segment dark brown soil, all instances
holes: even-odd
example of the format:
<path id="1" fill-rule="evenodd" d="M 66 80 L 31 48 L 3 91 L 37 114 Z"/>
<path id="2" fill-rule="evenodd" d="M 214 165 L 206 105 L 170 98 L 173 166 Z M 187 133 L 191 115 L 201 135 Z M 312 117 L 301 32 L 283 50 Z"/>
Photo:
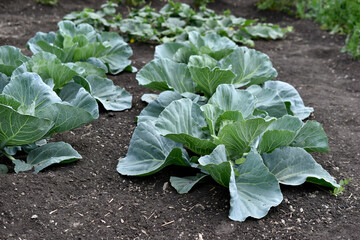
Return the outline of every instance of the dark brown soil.
<path id="1" fill-rule="evenodd" d="M 256 41 L 256 49 L 268 54 L 279 73 L 278 79 L 289 82 L 297 88 L 307 105 L 315 108 L 315 114 L 311 117 L 322 123 L 328 135 L 331 153 L 315 154 L 316 160 L 338 180 L 351 177 L 353 179 L 343 195 L 336 197 L 325 190 L 309 184 L 298 187 L 281 186 L 285 199 L 277 208 L 272 208 L 267 216 L 261 220 L 249 219 L 242 223 L 232 221 L 227 217 L 229 208 L 229 195 L 227 189 L 211 183 L 200 185 L 188 194 L 180 195 L 168 185 L 169 175 L 184 174 L 188 169 L 171 167 L 153 176 L 142 178 L 132 178 L 119 175 L 116 171 L 117 160 L 126 155 L 132 133 L 136 125 L 135 118 L 145 106 L 139 97 L 150 91 L 137 85 L 135 74 L 125 73 L 110 78 L 133 94 L 133 109 L 122 112 L 107 112 L 102 110 L 99 119 L 79 129 L 54 136 L 54 140 L 70 143 L 83 157 L 79 162 L 52 167 L 38 174 L 28 173 L 0 175 L 0 239 L 7 239 L 288 239 L 359 239 L 360 233 L 359 145 L 360 131 L 360 61 L 355 61 L 345 54 L 340 53 L 345 37 L 321 31 L 318 25 L 310 21 L 297 19 L 280 13 L 258 11 L 254 5 L 255 0 L 216 0 L 209 7 L 219 12 L 228 9 L 238 16 L 263 19 L 283 26 L 292 25 L 295 31 L 284 40 L 276 41 Z M 0 45 L 12 45 L 24 49 L 27 41 L 38 31 L 57 31 L 56 23 L 67 13 L 87 7 L 97 8 L 104 1 L 92 0 L 61 0 L 57 7 L 42 6 L 31 0 L 3 0 L 0 4 Z M 131 45 L 134 51 L 133 62 L 139 69 L 153 58 L 154 45 L 136 43 Z M 158 0 L 153 0 L 153 6 L 160 7 L 165 2 Z M 126 6 L 121 6 L 121 12 L 126 13 Z"/>

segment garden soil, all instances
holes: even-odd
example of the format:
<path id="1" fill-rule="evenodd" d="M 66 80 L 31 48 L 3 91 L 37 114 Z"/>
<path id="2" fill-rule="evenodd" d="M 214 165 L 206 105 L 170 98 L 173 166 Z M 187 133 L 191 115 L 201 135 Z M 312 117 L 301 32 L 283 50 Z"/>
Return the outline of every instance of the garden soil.
<path id="1" fill-rule="evenodd" d="M 196 186 L 189 194 L 179 195 L 169 184 L 169 177 L 193 174 L 188 168 L 169 167 L 151 177 L 126 177 L 117 173 L 116 168 L 119 158 L 125 157 L 136 122 L 135 118 L 146 105 L 139 97 L 152 91 L 138 85 L 134 73 L 122 73 L 116 76 L 109 76 L 115 84 L 123 87 L 133 95 L 133 109 L 120 112 L 109 112 L 101 109 L 99 119 L 78 129 L 53 136 L 52 141 L 64 141 L 72 145 L 84 158 L 71 164 L 53 166 L 36 175 L 30 172 L 15 174 L 11 168 L 9 174 L 0 175 L 0 239 L 199 239 L 360 239 L 360 233 L 359 142 L 360 134 L 360 62 L 340 52 L 345 40 L 345 36 L 331 34 L 320 29 L 319 25 L 311 21 L 298 19 L 278 12 L 260 11 L 254 6 L 255 0 L 216 0 L 209 7 L 220 13 L 229 8 L 234 15 L 294 27 L 294 31 L 283 40 L 271 41 L 257 40 L 255 48 L 269 55 L 274 66 L 278 71 L 278 79 L 294 85 L 301 95 L 306 105 L 313 107 L 315 111 L 310 118 L 320 122 L 328 135 L 331 152 L 314 155 L 315 159 L 338 180 L 351 177 L 352 181 L 346 188 L 345 192 L 337 197 L 330 194 L 328 190 L 309 184 L 296 187 L 281 186 L 285 200 L 278 206 L 271 208 L 267 216 L 259 220 L 250 218 L 243 222 L 236 222 L 229 219 L 229 195 L 228 190 L 214 183 L 206 183 Z M 38 32 L 57 31 L 57 23 L 65 14 L 88 7 L 99 8 L 103 1 L 97 0 L 63 0 L 55 7 L 41 5 L 32 0 L 1 0 L 0 5 L 0 45 L 13 45 L 22 49 L 25 54 L 31 54 L 26 48 L 26 42 Z M 139 43 L 133 43 L 133 65 L 139 69 L 153 59 L 155 45 Z M 163 5 L 164 1 L 154 0 L 152 5 L 158 9 Z M 118 10 L 126 16 L 127 8 L 121 5 Z M 7 163 L 2 157 L 1 162 Z"/>

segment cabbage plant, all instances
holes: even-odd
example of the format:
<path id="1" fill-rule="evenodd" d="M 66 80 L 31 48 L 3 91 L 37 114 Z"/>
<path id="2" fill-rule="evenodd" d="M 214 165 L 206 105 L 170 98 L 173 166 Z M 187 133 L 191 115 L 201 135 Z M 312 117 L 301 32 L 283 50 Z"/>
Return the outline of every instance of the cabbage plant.
<path id="1" fill-rule="evenodd" d="M 91 95 L 93 97 L 103 105 L 106 110 L 116 111 L 120 111 L 131 108 L 132 102 L 132 96 L 124 89 L 114 85 L 113 81 L 106 77 L 106 71 L 91 64 L 86 62 L 75 62 L 63 63 L 53 54 L 46 52 L 38 52 L 30 59 L 14 70 L 12 77 L 27 72 L 34 72 L 40 75 L 44 82 L 48 84 L 55 92 L 61 92 L 61 89 L 65 87 L 70 88 L 67 85 L 73 86 L 75 90 L 82 87 L 88 91 Z"/>
<path id="2" fill-rule="evenodd" d="M 58 23 L 59 31 L 56 33 L 52 32 L 46 33 L 39 32 L 32 38 L 28 41 L 27 46 L 34 54 L 41 52 L 47 52 L 55 54 L 61 62 L 65 63 L 70 62 L 76 62 L 80 61 L 84 62 L 88 62 L 98 67 L 105 69 L 107 73 L 117 74 L 125 70 L 130 71 L 136 71 L 136 69 L 130 66 L 131 62 L 128 58 L 133 54 L 132 50 L 119 34 L 112 32 L 107 32 L 97 33 L 91 25 L 84 23 L 77 26 L 72 21 L 62 21 Z"/>
<path id="3" fill-rule="evenodd" d="M 139 72 L 136 77 L 140 85 L 157 90 L 174 90 L 181 93 L 187 92 L 204 94 L 208 98 L 212 96 L 216 89 L 221 84 L 233 84 L 238 87 L 260 84 L 268 80 L 274 79 L 277 75 L 268 56 L 258 51 L 244 47 L 239 47 L 233 42 L 227 38 L 214 34 L 209 34 L 203 37 L 196 32 L 189 32 L 189 41 L 184 43 L 167 43 L 156 47 L 155 54 L 155 59 L 142 68 Z"/>
<path id="4" fill-rule="evenodd" d="M 310 152 L 325 152 L 329 150 L 327 136 L 319 123 L 315 121 L 302 122 L 313 112 L 312 108 L 305 106 L 299 94 L 294 87 L 287 83 L 273 80 L 277 75 L 268 56 L 258 51 L 238 46 L 228 39 L 214 34 L 203 36 L 195 32 L 189 32 L 189 41 L 181 43 L 166 43 L 157 47 L 155 51 L 155 59 L 140 70 L 136 77 L 140 85 L 163 92 L 159 96 L 147 95 L 142 98 L 150 103 L 138 116 L 138 125 L 134 131 L 126 157 L 120 158 L 116 169 L 120 174 L 134 176 L 146 176 L 157 172 L 169 165 L 187 166 L 199 170 L 195 176 L 181 177 L 174 176 L 170 178 L 171 185 L 181 194 L 189 192 L 196 184 L 210 178 L 230 191 L 230 218 L 237 221 L 244 221 L 247 217 L 262 218 L 267 214 L 270 208 L 279 205 L 283 198 L 279 185 L 299 185 L 307 181 L 334 189 L 340 187 L 331 175 L 315 161 Z"/>
<path id="5" fill-rule="evenodd" d="M 285 102 L 297 102 L 297 95 L 285 94 L 286 90 L 279 90 L 289 98 L 284 101 L 274 89 L 285 89 L 288 84 L 277 81 L 266 82 L 263 87 L 255 85 L 245 90 L 236 89 L 233 84 L 220 84 L 206 104 L 197 98 L 191 99 L 182 97 L 178 92 L 165 91 L 159 95 L 158 99 L 151 102 L 140 114 L 138 125 L 134 132 L 127 155 L 119 160 L 117 170 L 120 174 L 134 176 L 144 176 L 156 173 L 168 165 L 174 165 L 185 166 L 198 169 L 196 176 L 180 177 L 174 176 L 170 178 L 171 185 L 181 194 L 189 192 L 195 184 L 211 178 L 224 187 L 228 188 L 230 193 L 230 218 L 237 221 L 244 221 L 247 217 L 262 218 L 267 214 L 270 208 L 279 205 L 283 198 L 280 188 L 280 184 L 296 186 L 305 182 L 309 182 L 332 188 L 340 187 L 336 181 L 313 158 L 308 152 L 325 152 L 329 150 L 327 137 L 320 124 L 315 121 L 309 121 L 303 122 L 299 116 L 292 116 L 287 113 Z"/>
<path id="6" fill-rule="evenodd" d="M 67 85 L 61 89 L 58 96 L 50 86 L 43 82 L 42 78 L 38 74 L 26 72 L 7 78 L 4 74 L 0 74 L 0 149 L 1 153 L 13 161 L 15 165 L 15 172 L 26 171 L 33 168 L 36 173 L 50 165 L 63 162 L 69 162 L 82 158 L 69 144 L 61 142 L 46 143 L 46 139 L 56 133 L 63 132 L 79 127 L 98 118 L 99 114 L 98 107 L 96 101 L 84 88 Z M 16 159 L 12 156 L 19 150 L 23 150 L 28 153 L 26 161 Z"/>

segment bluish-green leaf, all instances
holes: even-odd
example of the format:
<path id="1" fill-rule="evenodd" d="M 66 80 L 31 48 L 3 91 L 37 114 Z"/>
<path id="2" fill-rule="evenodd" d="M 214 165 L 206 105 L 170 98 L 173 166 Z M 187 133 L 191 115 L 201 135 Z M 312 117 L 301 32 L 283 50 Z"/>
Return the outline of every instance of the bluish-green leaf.
<path id="1" fill-rule="evenodd" d="M 292 141 L 293 141 L 296 134 L 297 133 L 292 131 L 286 130 L 268 130 L 262 135 L 260 143 L 258 147 L 258 150 L 260 154 L 270 152 L 277 148 L 287 146 L 289 146 Z"/>
<path id="2" fill-rule="evenodd" d="M 196 67 L 201 68 L 207 67 L 211 69 L 216 68 L 214 67 L 219 67 L 218 65 L 218 61 L 217 61 L 211 57 L 205 54 L 200 56 L 199 55 L 195 55 L 190 57 L 189 59 L 188 66 Z"/>
<path id="3" fill-rule="evenodd" d="M 14 146 L 27 144 L 32 143 L 44 137 L 54 124 L 51 120 L 32 116 L 28 115 L 23 115 L 17 112 L 10 107 L 0 104 L 0 150 L 6 146 Z"/>
<path id="4" fill-rule="evenodd" d="M 10 77 L 11 76 L 13 71 L 19 66 L 25 62 L 27 62 L 29 58 L 22 54 L 20 49 L 16 48 L 12 46 L 0 46 L 0 73 L 4 73 L 6 75 Z"/>
<path id="5" fill-rule="evenodd" d="M 255 108 L 255 104 L 256 102 L 254 96 L 248 92 L 244 90 L 240 90 L 236 89 L 233 85 L 223 84 L 218 87 L 215 94 L 210 98 L 208 103 L 216 106 L 225 111 L 240 111 L 245 119 L 252 114 Z"/>
<path id="6" fill-rule="evenodd" d="M 74 65 L 80 68 L 83 71 L 77 71 L 79 75 L 85 78 L 90 75 L 95 75 L 101 77 L 106 78 L 106 73 L 104 69 L 94 66 L 94 65 L 87 62 L 76 62 Z"/>
<path id="7" fill-rule="evenodd" d="M 277 119 L 270 124 L 267 130 L 287 130 L 296 132 L 304 125 L 300 118 L 288 115 L 287 115 Z"/>
<path id="8" fill-rule="evenodd" d="M 8 171 L 8 169 L 6 165 L 2 164 L 0 164 L 0 176 L 2 174 L 6 174 Z"/>
<path id="9" fill-rule="evenodd" d="M 55 133 L 64 132 L 81 126 L 94 120 L 94 119 L 90 112 L 78 107 L 76 107 L 66 103 L 55 103 L 45 107 L 40 111 L 35 114 L 39 117 L 47 118 L 53 121 L 55 124 L 48 133 L 47 136 L 50 136 Z"/>
<path id="10" fill-rule="evenodd" d="M 158 118 L 161 112 L 172 102 L 176 100 L 178 100 L 182 98 L 180 94 L 176 92 L 172 91 L 165 91 L 161 93 L 160 94 L 158 98 L 158 99 L 151 102 L 150 102 L 148 106 L 143 109 L 138 117 L 138 122 L 142 122 L 150 120 L 154 120 Z"/>
<path id="11" fill-rule="evenodd" d="M 120 158 L 117 166 L 117 170 L 121 175 L 141 176 L 150 175 L 160 170 L 169 165 L 173 165 L 190 166 L 186 152 L 182 147 L 182 144 L 175 142 L 160 135 L 157 129 L 152 121 L 148 121 L 139 123 L 134 132 L 130 144 L 128 152 L 125 158 Z"/>
<path id="12" fill-rule="evenodd" d="M 62 21 L 58 22 L 59 32 L 62 36 L 68 36 L 73 38 L 80 35 L 84 35 L 88 40 L 90 42 L 96 41 L 95 40 L 96 36 L 96 32 L 92 26 L 88 24 L 84 23 L 77 26 L 76 26 L 74 22 L 65 20 L 66 21 Z"/>
<path id="13" fill-rule="evenodd" d="M 71 105 L 78 108 L 85 110 L 90 113 L 93 118 L 96 119 L 99 117 L 99 111 L 98 106 L 96 101 L 84 88 L 79 85 L 75 83 L 72 82 L 63 87 L 59 95 L 62 100 L 69 103 Z"/>
<path id="14" fill-rule="evenodd" d="M 148 103 L 148 104 L 158 99 L 159 95 L 158 94 L 154 94 L 150 93 L 148 94 L 144 94 L 141 96 L 141 100 L 144 102 Z"/>
<path id="15" fill-rule="evenodd" d="M 265 216 L 268 212 L 270 208 L 279 205 L 283 198 L 278 181 L 272 173 L 270 173 L 263 163 L 261 157 L 258 153 L 251 152 L 247 157 L 244 163 L 233 168 L 238 172 L 239 176 L 235 176 L 234 170 L 232 173 L 229 187 L 230 193 L 230 212 L 229 217 L 233 220 L 240 221 L 244 221 L 247 217 L 251 217 L 259 219 Z"/>
<path id="16" fill-rule="evenodd" d="M 232 52 L 232 50 L 237 49 L 238 47 L 234 42 L 229 39 L 225 37 L 219 36 L 221 35 L 211 33 L 204 36 L 201 36 L 200 32 L 193 31 L 189 33 L 189 41 L 193 48 L 198 49 L 198 50 L 200 54 L 205 53 L 209 55 L 217 60 L 219 60 Z"/>
<path id="17" fill-rule="evenodd" d="M 292 185 L 294 186 L 303 184 L 308 178 L 313 178 L 318 179 L 317 183 L 323 185 L 334 188 L 339 186 L 334 179 L 334 178 L 315 161 L 312 156 L 303 149 L 295 147 L 285 147 L 276 149 L 271 153 L 268 154 L 266 153 L 262 155 L 264 160 L 265 165 L 269 168 L 270 172 L 274 174 L 280 183 L 287 185 Z"/>
<path id="18" fill-rule="evenodd" d="M 198 104 L 194 103 L 189 99 L 184 99 L 176 100 L 169 104 L 161 113 L 158 118 L 156 122 L 156 126 L 159 130 L 162 135 L 173 140 L 184 144 L 191 150 L 197 153 L 202 154 L 210 153 L 216 146 L 216 145 L 209 141 L 209 135 L 203 131 L 203 128 L 206 127 L 206 123 L 205 118 Z"/>
<path id="19" fill-rule="evenodd" d="M 292 28 L 290 27 L 282 29 L 278 25 L 268 24 L 258 24 L 254 26 L 249 26 L 245 27 L 246 31 L 253 37 L 255 38 L 276 39 L 283 38 L 287 32 L 291 32 Z"/>
<path id="20" fill-rule="evenodd" d="M 5 75 L 6 74 L 0 73 L 0 94 L 2 93 L 3 89 L 9 82 L 10 78 Z"/>
<path id="21" fill-rule="evenodd" d="M 0 94 L 0 104 L 11 107 L 12 109 L 17 110 L 21 105 L 21 103 L 14 98 L 8 95 L 4 94 Z"/>
<path id="22" fill-rule="evenodd" d="M 21 103 L 21 105 L 26 106 L 31 106 L 35 101 L 35 110 L 40 111 L 47 106 L 51 104 L 61 102 L 61 100 L 53 90 L 46 84 L 42 80 L 38 74 L 32 73 L 27 72 L 22 74 L 12 77 L 11 81 L 5 86 L 3 90 L 3 94 L 7 94 L 7 95 L 11 96 Z"/>
<path id="23" fill-rule="evenodd" d="M 267 129 L 262 136 L 260 143 L 258 147 L 258 150 L 260 154 L 267 152 L 268 153 L 279 147 L 289 146 L 293 142 L 296 135 L 299 129 L 303 127 L 303 122 L 297 117 L 286 115 L 281 118 L 277 119 L 270 124 Z"/>
<path id="24" fill-rule="evenodd" d="M 223 144 L 225 145 L 229 155 L 232 157 L 241 157 L 243 153 L 250 151 L 250 145 L 260 134 L 264 132 L 270 123 L 261 118 L 257 118 L 255 119 L 251 119 L 241 122 L 231 123 L 225 126 L 220 130 L 218 135 L 214 142 L 217 144 Z"/>
<path id="25" fill-rule="evenodd" d="M 173 60 L 173 58 L 175 54 L 180 48 L 187 47 L 187 44 L 178 42 L 170 42 L 160 45 L 156 46 L 155 49 L 154 58 L 157 59 L 168 59 Z"/>
<path id="26" fill-rule="evenodd" d="M 168 59 L 155 59 L 142 68 L 136 76 L 136 78 L 140 85 L 142 85 L 152 89 L 161 91 L 173 89 L 179 93 L 188 92 L 195 92 L 195 85 L 191 78 L 190 73 L 185 64 L 181 63 L 177 63 L 172 61 Z"/>
<path id="27" fill-rule="evenodd" d="M 193 187 L 195 185 L 200 182 L 206 177 L 208 176 L 208 175 L 200 173 L 195 176 L 179 177 L 172 176 L 170 177 L 170 181 L 171 185 L 175 188 L 178 193 L 181 194 L 188 193 Z"/>
<path id="28" fill-rule="evenodd" d="M 199 91 L 204 93 L 206 97 L 211 97 L 215 92 L 217 88 L 220 84 L 230 84 L 232 83 L 234 78 L 235 78 L 235 74 L 230 70 L 221 69 L 217 67 L 213 69 L 211 69 L 208 67 L 202 67 L 204 68 L 190 66 L 188 69 L 189 69 L 191 76 L 193 80 L 196 84 L 196 89 Z"/>
<path id="29" fill-rule="evenodd" d="M 36 35 L 27 42 L 27 46 L 31 51 L 34 55 L 35 54 L 39 52 L 44 51 L 38 44 L 39 41 L 47 42 L 49 44 L 53 44 L 55 41 L 55 36 L 56 36 L 54 32 L 45 33 L 41 32 L 37 32 Z"/>
<path id="30" fill-rule="evenodd" d="M 55 55 L 63 62 L 73 61 L 72 60 L 74 56 L 77 46 L 77 44 L 74 44 L 72 47 L 64 49 L 55 45 L 44 40 L 41 40 L 36 43 L 40 50 L 39 52 L 43 51 L 54 54 Z"/>
<path id="31" fill-rule="evenodd" d="M 255 50 L 244 47 L 240 47 L 233 52 L 229 55 L 220 61 L 220 63 L 223 68 L 227 68 L 231 67 L 232 71 L 236 74 L 236 78 L 234 79 L 234 83 L 237 88 L 242 86 L 260 84 L 273 79 L 277 76 L 277 72 L 273 67 L 269 57 L 265 54 Z"/>
<path id="32" fill-rule="evenodd" d="M 205 171 L 209 173 L 214 180 L 221 185 L 225 187 L 229 187 L 230 178 L 232 171 L 231 162 L 227 159 L 225 146 L 224 145 L 220 145 L 215 148 L 211 154 L 204 156 L 200 157 L 198 160 L 199 163 Z"/>
<path id="33" fill-rule="evenodd" d="M 91 89 L 90 94 L 96 99 L 103 105 L 106 110 L 117 111 L 122 111 L 126 109 L 130 109 L 132 105 L 132 98 L 131 94 L 124 89 L 114 85 L 113 81 L 109 79 L 96 76 L 92 75 L 87 77 L 86 80 L 89 84 Z"/>
<path id="34" fill-rule="evenodd" d="M 311 152 L 327 152 L 329 151 L 328 140 L 327 136 L 322 127 L 321 124 L 315 121 L 307 121 L 297 133 L 295 138 L 293 142 L 292 141 L 291 146 L 304 148 L 306 151 Z"/>
<path id="35" fill-rule="evenodd" d="M 46 52 L 39 52 L 33 56 L 30 60 L 20 67 L 14 71 L 13 76 L 18 75 L 24 72 L 34 72 L 38 74 L 44 80 L 51 78 L 54 85 L 53 89 L 59 89 L 65 85 L 75 77 L 78 73 L 70 68 L 65 64 L 61 63 L 61 61 L 54 55 L 50 53 Z"/>
<path id="36" fill-rule="evenodd" d="M 123 39 L 118 33 L 112 32 L 104 32 L 97 38 L 101 42 L 108 41 L 110 47 L 105 50 L 102 55 L 98 57 L 101 61 L 107 65 L 109 73 L 116 75 L 126 69 L 131 64 L 131 60 L 128 59 L 133 53 L 131 48 Z"/>
<path id="37" fill-rule="evenodd" d="M 253 85 L 246 89 L 249 92 L 256 97 L 257 101 L 256 102 L 255 107 L 260 110 L 266 111 L 269 115 L 270 116 L 279 118 L 283 116 L 288 114 L 286 106 L 282 98 L 278 95 L 276 90 L 271 89 L 263 88 L 257 85 Z"/>
<path id="38" fill-rule="evenodd" d="M 52 142 L 39 147 L 33 150 L 29 153 L 27 158 L 26 163 L 19 160 L 15 161 L 15 172 L 18 173 L 22 171 L 27 171 L 33 168 L 35 173 L 37 173 L 47 167 L 54 164 L 64 162 L 68 163 L 82 158 L 81 155 L 68 144 L 63 142 Z"/>
<path id="39" fill-rule="evenodd" d="M 264 88 L 266 88 L 273 89 L 277 91 L 279 96 L 283 99 L 284 102 L 288 102 L 292 105 L 290 105 L 291 112 L 294 116 L 298 116 L 302 120 L 306 118 L 313 112 L 313 108 L 309 107 L 305 107 L 305 106 L 302 99 L 297 91 L 294 87 L 287 83 L 280 81 L 269 81 L 264 84 Z"/>
<path id="40" fill-rule="evenodd" d="M 195 49 L 188 47 L 183 47 L 179 49 L 178 49 L 174 55 L 172 59 L 174 61 L 179 63 L 183 63 L 187 64 L 188 63 L 191 56 L 198 54 L 198 53 Z"/>

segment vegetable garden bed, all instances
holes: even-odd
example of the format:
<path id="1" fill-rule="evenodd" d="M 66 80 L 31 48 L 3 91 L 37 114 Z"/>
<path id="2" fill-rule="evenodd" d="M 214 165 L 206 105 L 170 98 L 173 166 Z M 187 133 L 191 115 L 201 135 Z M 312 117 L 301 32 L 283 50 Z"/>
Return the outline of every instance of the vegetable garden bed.
<path id="1" fill-rule="evenodd" d="M 254 1 L 217 0 L 208 6 L 219 11 L 230 9 L 234 15 L 249 18 L 266 18 L 267 22 L 294 27 L 294 31 L 285 40 L 271 41 L 255 41 L 255 49 L 268 54 L 278 74 L 277 80 L 288 82 L 298 90 L 306 105 L 315 109 L 309 120 L 320 121 L 329 139 L 330 153 L 312 154 L 319 164 L 338 180 L 351 177 L 353 179 L 344 193 L 336 197 L 330 194 L 327 189 L 308 184 L 297 187 L 280 186 L 285 200 L 278 206 L 271 208 L 268 215 L 260 220 L 248 219 L 244 222 L 235 222 L 228 219 L 229 205 L 229 191 L 214 182 L 199 184 L 188 194 L 180 195 L 170 186 L 169 177 L 196 175 L 195 171 L 180 167 L 170 167 L 154 175 L 146 177 L 125 177 L 116 172 L 117 160 L 126 156 L 131 136 L 136 126 L 135 118 L 146 105 L 140 98 L 143 94 L 152 92 L 138 84 L 133 73 L 122 73 L 116 76 L 108 76 L 117 85 L 124 88 L 133 95 L 133 107 L 123 112 L 110 112 L 101 107 L 98 119 L 78 129 L 54 135 L 51 141 L 63 141 L 68 143 L 82 155 L 82 160 L 65 165 L 53 166 L 36 175 L 30 172 L 15 174 L 0 175 L 2 190 L 0 194 L 0 236 L 6 239 L 72 238 L 89 239 L 148 239 L 233 239 L 249 237 L 256 239 L 296 238 L 312 239 L 321 237 L 353 239 L 359 234 L 358 225 L 360 218 L 358 170 L 360 123 L 358 116 L 360 112 L 360 63 L 339 52 L 344 41 L 343 36 L 332 35 L 319 29 L 317 25 L 309 21 L 295 19 L 282 14 L 255 10 Z M 57 7 L 48 7 L 37 4 L 33 0 L 22 1 L 18 0 L 0 3 L 0 45 L 14 45 L 30 55 L 29 51 L 24 49 L 25 43 L 39 31 L 46 32 L 58 30 L 56 25 L 66 13 L 87 7 L 98 8 L 101 2 L 95 1 L 75 1 L 61 0 Z M 156 45 L 133 43 L 132 65 L 140 69 L 153 59 Z M 163 5 L 163 1 L 154 1 L 152 7 L 159 8 Z M 120 6 L 121 13 L 126 13 L 126 6 Z M 2 156 L 0 164 L 6 160 Z"/>

